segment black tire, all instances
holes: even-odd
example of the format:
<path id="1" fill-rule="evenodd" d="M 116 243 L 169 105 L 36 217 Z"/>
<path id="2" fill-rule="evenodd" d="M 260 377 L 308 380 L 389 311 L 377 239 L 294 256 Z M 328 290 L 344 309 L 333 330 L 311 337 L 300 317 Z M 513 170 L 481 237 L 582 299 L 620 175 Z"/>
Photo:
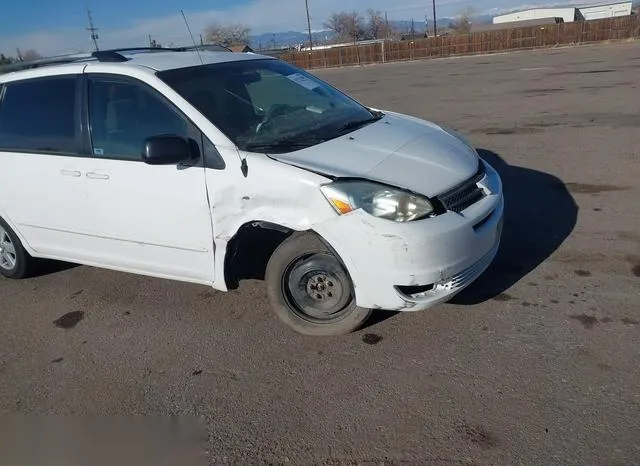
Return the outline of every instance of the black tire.
<path id="1" fill-rule="evenodd" d="M 265 276 L 268 298 L 273 309 L 280 320 L 299 333 L 316 336 L 343 335 L 357 330 L 370 316 L 372 311 L 357 306 L 355 302 L 353 284 L 344 266 L 328 247 L 314 233 L 294 233 L 277 247 L 268 263 Z M 291 283 L 298 284 L 292 287 Z"/>
<path id="2" fill-rule="evenodd" d="M 7 239 L 14 252 L 11 256 L 15 262 L 12 267 L 3 260 L 3 256 L 0 252 L 0 275 L 12 279 L 20 279 L 28 277 L 34 268 L 35 263 L 35 259 L 30 256 L 24 248 L 19 238 L 4 220 L 0 217 L 0 243 L 4 245 L 4 252 L 7 253 Z"/>

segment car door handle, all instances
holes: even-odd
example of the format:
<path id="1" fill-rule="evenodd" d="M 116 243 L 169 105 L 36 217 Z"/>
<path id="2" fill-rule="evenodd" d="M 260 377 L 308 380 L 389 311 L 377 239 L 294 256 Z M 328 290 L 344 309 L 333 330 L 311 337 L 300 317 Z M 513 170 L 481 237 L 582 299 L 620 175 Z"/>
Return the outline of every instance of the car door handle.
<path id="1" fill-rule="evenodd" d="M 79 177 L 81 176 L 81 172 L 80 171 L 63 169 L 59 172 L 64 176 Z"/>
<path id="2" fill-rule="evenodd" d="M 107 180 L 110 178 L 108 174 L 97 173 L 93 172 L 88 172 L 86 175 L 87 177 L 91 179 L 102 180 Z"/>

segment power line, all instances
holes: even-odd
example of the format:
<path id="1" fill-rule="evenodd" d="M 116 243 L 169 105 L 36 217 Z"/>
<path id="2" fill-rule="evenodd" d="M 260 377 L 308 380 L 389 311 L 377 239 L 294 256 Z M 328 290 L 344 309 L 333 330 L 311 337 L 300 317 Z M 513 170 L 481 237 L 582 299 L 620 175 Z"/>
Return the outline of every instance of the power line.
<path id="1" fill-rule="evenodd" d="M 95 51 L 99 50 L 97 39 L 98 40 L 99 36 L 97 33 L 98 29 L 94 27 L 93 21 L 90 9 L 87 6 L 87 12 L 89 24 L 89 28 L 86 28 L 87 31 L 90 31 L 90 37 L 94 44 Z"/>

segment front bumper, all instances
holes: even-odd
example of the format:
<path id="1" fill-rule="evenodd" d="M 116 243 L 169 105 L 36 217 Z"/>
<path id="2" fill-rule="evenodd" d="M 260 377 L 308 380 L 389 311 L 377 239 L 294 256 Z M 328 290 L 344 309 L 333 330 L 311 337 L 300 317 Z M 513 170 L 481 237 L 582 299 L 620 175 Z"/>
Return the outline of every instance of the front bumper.
<path id="1" fill-rule="evenodd" d="M 478 278 L 491 263 L 498 251 L 502 230 L 504 203 L 500 178 L 492 167 L 486 164 L 486 174 L 478 184 L 485 192 L 485 197 L 459 213 L 449 212 L 436 217 L 408 223 L 396 223 L 376 218 L 358 210 L 319 225 L 314 228 L 329 244 L 344 262 L 354 284 L 356 301 L 359 306 L 367 308 L 406 311 L 416 311 L 423 310 L 450 299 Z"/>

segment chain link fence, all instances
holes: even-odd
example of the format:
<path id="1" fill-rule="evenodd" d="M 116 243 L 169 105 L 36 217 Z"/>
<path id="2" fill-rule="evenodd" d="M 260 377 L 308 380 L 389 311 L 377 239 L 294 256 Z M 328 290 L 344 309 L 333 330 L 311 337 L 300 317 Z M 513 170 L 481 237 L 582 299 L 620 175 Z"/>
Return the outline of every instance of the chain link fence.
<path id="1" fill-rule="evenodd" d="M 583 44 L 589 43 L 640 38 L 640 16 L 634 15 L 623 17 L 598 20 L 555 24 L 455 35 L 450 35 L 410 41 L 381 41 L 372 44 L 345 46 L 319 50 L 298 52 L 283 54 L 280 58 L 302 68 L 311 69 L 416 60 L 420 59 L 479 54 Z"/>

